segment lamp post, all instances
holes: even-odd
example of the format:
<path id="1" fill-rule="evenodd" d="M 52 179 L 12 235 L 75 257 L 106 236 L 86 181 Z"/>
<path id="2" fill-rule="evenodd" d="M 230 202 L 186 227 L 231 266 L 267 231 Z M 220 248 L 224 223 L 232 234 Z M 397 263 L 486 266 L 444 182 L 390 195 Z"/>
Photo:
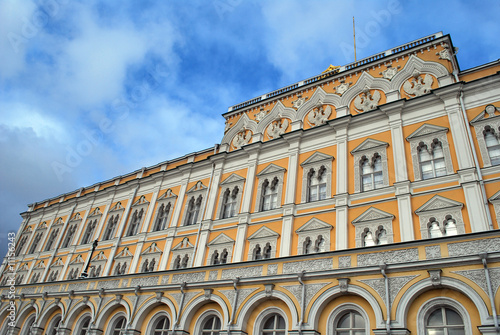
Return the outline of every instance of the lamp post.
<path id="1" fill-rule="evenodd" d="M 84 269 L 79 278 L 82 279 L 88 278 L 88 274 L 87 272 L 90 265 L 90 262 L 92 258 L 94 252 L 98 244 L 98 240 L 97 239 L 93 241 L 92 248 L 90 255 L 87 260 Z"/>

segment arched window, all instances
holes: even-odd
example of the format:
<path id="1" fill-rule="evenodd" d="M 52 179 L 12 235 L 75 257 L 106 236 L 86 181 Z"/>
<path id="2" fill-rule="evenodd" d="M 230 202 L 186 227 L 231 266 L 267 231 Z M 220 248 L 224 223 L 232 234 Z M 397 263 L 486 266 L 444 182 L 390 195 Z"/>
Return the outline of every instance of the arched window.
<path id="1" fill-rule="evenodd" d="M 272 247 L 269 242 L 267 243 L 266 244 L 264 248 L 263 254 L 263 258 L 265 259 L 267 259 L 271 258 L 272 252 Z"/>
<path id="2" fill-rule="evenodd" d="M 439 225 L 439 224 L 434 217 L 431 217 L 429 221 L 428 227 L 429 231 L 429 235 L 431 238 L 442 237 L 443 235 L 443 234 Z"/>
<path id="3" fill-rule="evenodd" d="M 280 314 L 274 313 L 269 315 L 268 315 L 264 320 L 262 328 L 262 335 L 285 335 L 286 333 L 286 324 L 284 319 Z"/>
<path id="4" fill-rule="evenodd" d="M 310 238 L 311 237 L 306 237 L 306 238 L 303 244 L 303 254 L 307 254 L 311 253 L 311 250 L 312 242 Z"/>
<path id="5" fill-rule="evenodd" d="M 235 186 L 231 192 L 229 188 L 228 187 L 224 193 L 223 197 L 222 214 L 222 218 L 227 218 L 235 216 L 237 211 L 236 207 L 237 203 L 237 198 L 239 191 L 239 190 L 238 186 Z"/>
<path id="6" fill-rule="evenodd" d="M 143 263 L 142 267 L 141 272 L 148 272 L 149 266 L 149 262 L 147 258 Z"/>
<path id="7" fill-rule="evenodd" d="M 452 217 L 451 215 L 446 215 L 443 223 L 444 227 L 444 235 L 447 236 L 457 235 L 458 233 L 456 222 Z"/>
<path id="8" fill-rule="evenodd" d="M 254 249 L 253 252 L 253 260 L 258 260 L 262 259 L 262 250 L 259 244 L 257 244 Z"/>
<path id="9" fill-rule="evenodd" d="M 51 250 L 57 236 L 59 231 L 59 229 L 55 229 L 57 230 L 52 231 L 47 242 L 45 249 L 45 251 L 49 251 Z"/>
<path id="10" fill-rule="evenodd" d="M 278 196 L 277 191 L 278 193 L 278 186 L 279 180 L 276 176 L 270 183 L 268 179 L 263 182 L 262 188 L 261 211 L 264 211 L 274 209 L 279 207 L 277 202 Z"/>
<path id="11" fill-rule="evenodd" d="M 442 176 L 446 175 L 446 168 L 443 149 L 442 144 L 438 139 L 433 139 L 430 150 L 423 142 L 419 142 L 418 151 L 420 168 L 422 175 L 422 179 L 425 179 Z"/>
<path id="12" fill-rule="evenodd" d="M 322 235 L 319 235 L 315 241 L 314 252 L 320 252 L 324 251 L 325 240 Z"/>
<path id="13" fill-rule="evenodd" d="M 366 332 L 365 321 L 361 314 L 354 310 L 350 310 L 345 313 L 339 317 L 335 327 L 335 335 L 364 335 Z"/>
<path id="14" fill-rule="evenodd" d="M 212 260 L 211 264 L 214 265 L 220 264 L 220 262 L 218 250 L 215 250 L 213 254 L 212 255 Z"/>
<path id="15" fill-rule="evenodd" d="M 376 245 L 374 237 L 372 232 L 367 228 L 364 233 L 363 236 L 363 245 L 366 246 L 372 246 Z"/>
<path id="16" fill-rule="evenodd" d="M 29 253 L 30 254 L 34 253 L 36 251 L 38 244 L 40 241 L 42 237 L 43 233 L 41 232 L 35 236 L 33 243 L 32 241 L 32 244 Z"/>
<path id="17" fill-rule="evenodd" d="M 181 256 L 179 255 L 178 254 L 174 261 L 173 269 L 178 269 L 180 268 Z"/>
<path id="18" fill-rule="evenodd" d="M 387 234 L 387 232 L 383 226 L 379 226 L 377 231 L 376 233 L 377 245 L 381 245 L 386 244 L 388 243 Z"/>
<path id="19" fill-rule="evenodd" d="M 381 156 L 376 152 L 370 160 L 365 156 L 361 158 L 360 162 L 361 168 L 360 166 L 362 185 L 362 191 L 366 191 L 375 189 L 383 186 L 383 178 L 382 163 Z"/>
<path id="20" fill-rule="evenodd" d="M 139 212 L 139 210 L 135 210 L 135 211 L 133 214 L 129 227 L 128 231 L 127 236 L 132 236 L 136 234 L 137 234 L 138 229 L 142 219 L 142 217 L 144 213 L 144 209 L 142 207 Z"/>
<path id="21" fill-rule="evenodd" d="M 75 329 L 75 334 L 78 335 L 86 335 L 88 330 L 89 330 L 90 326 L 91 317 L 87 315 L 82 318 L 79 324 Z"/>
<path id="22" fill-rule="evenodd" d="M 497 135 L 494 130 L 494 129 L 487 125 L 484 129 L 483 132 L 486 145 L 491 164 L 492 165 L 496 165 L 500 164 L 500 142 Z"/>
<path id="23" fill-rule="evenodd" d="M 221 254 L 220 259 L 220 263 L 222 264 L 226 264 L 227 262 L 228 256 L 228 252 L 226 248 L 224 248 Z"/>
<path id="24" fill-rule="evenodd" d="M 327 188 L 325 172 L 326 172 L 326 168 L 322 165 L 317 172 L 312 167 L 308 173 L 308 185 L 307 200 L 308 202 L 326 199 L 327 193 Z"/>
<path id="25" fill-rule="evenodd" d="M 57 335 L 58 331 L 58 327 L 61 320 L 61 316 L 59 315 L 58 315 L 52 319 L 47 329 L 46 335 Z"/>
<path id="26" fill-rule="evenodd" d="M 90 221 L 87 226 L 84 236 L 83 236 L 81 244 L 86 244 L 90 242 L 94 232 L 94 230 L 97 224 L 97 219 L 93 220 L 95 221 Z"/>
<path id="27" fill-rule="evenodd" d="M 446 335 L 465 335 L 465 327 L 464 322 L 462 318 L 459 313 L 449 307 L 441 306 L 431 312 L 427 317 L 425 321 L 425 326 L 426 334 L 429 335 L 439 334 Z"/>
<path id="28" fill-rule="evenodd" d="M 153 327 L 153 335 L 168 335 L 168 332 L 170 327 L 170 323 L 169 319 L 165 316 L 162 316 L 156 320 Z"/>
<path id="29" fill-rule="evenodd" d="M 125 330 L 126 324 L 126 320 L 124 316 L 119 316 L 112 324 L 112 328 L 111 326 L 112 331 L 111 331 L 110 335 L 121 335 L 123 330 Z"/>
<path id="30" fill-rule="evenodd" d="M 217 335 L 220 333 L 221 327 L 221 321 L 218 316 L 212 315 L 211 315 L 204 320 L 201 328 L 201 334 L 204 335 Z"/>
<path id="31" fill-rule="evenodd" d="M 192 225 L 197 223 L 198 218 L 203 198 L 200 194 L 196 200 L 194 196 L 193 195 L 189 201 L 186 215 L 185 224 L 183 225 Z"/>
<path id="32" fill-rule="evenodd" d="M 23 248 L 26 243 L 28 236 L 24 235 L 16 245 L 15 254 L 15 256 L 19 256 Z"/>
<path id="33" fill-rule="evenodd" d="M 108 240 L 112 238 L 113 238 L 115 228 L 118 222 L 119 218 L 119 214 L 117 214 L 113 216 L 108 220 L 108 224 L 106 228 L 105 232 L 103 236 L 103 240 Z"/>
<path id="34" fill-rule="evenodd" d="M 181 265 L 180 263 L 181 268 L 187 268 L 188 266 L 189 258 L 188 254 L 185 254 L 183 258 L 182 257 Z"/>
<path id="35" fill-rule="evenodd" d="M 69 246 L 76 231 L 77 225 L 75 224 L 68 228 L 65 239 L 62 245 L 62 248 L 65 248 Z"/>
<path id="36" fill-rule="evenodd" d="M 31 326 L 34 324 L 35 320 L 35 315 L 30 315 L 26 320 L 20 333 L 20 335 L 30 335 L 31 333 Z"/>
<path id="37" fill-rule="evenodd" d="M 158 231 L 163 230 L 166 228 L 167 224 L 167 219 L 170 212 L 171 207 L 171 203 L 166 204 L 168 205 L 162 204 L 158 210 L 156 221 L 154 226 L 153 231 Z"/>

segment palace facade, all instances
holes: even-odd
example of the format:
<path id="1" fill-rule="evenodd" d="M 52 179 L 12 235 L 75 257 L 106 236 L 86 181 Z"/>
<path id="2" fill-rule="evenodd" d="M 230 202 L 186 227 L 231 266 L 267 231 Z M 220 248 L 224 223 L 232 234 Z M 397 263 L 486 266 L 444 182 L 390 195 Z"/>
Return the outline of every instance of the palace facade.
<path id="1" fill-rule="evenodd" d="M 466 70 L 460 70 L 450 36 L 437 33 L 321 74 L 229 108 L 223 115 L 227 126 L 220 145 L 30 205 L 15 238 L 15 247 L 4 259 L 0 272 L 0 334 L 42 335 L 195 334 L 247 335 L 476 334 L 500 334 L 498 311 L 500 305 L 500 239 L 498 220 L 500 213 L 500 62 L 496 61 Z"/>

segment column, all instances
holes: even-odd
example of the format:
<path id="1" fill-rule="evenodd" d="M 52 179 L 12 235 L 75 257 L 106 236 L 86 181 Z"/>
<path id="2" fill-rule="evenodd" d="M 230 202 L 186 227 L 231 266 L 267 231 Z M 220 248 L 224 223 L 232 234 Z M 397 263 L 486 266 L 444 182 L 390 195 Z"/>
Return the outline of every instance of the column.
<path id="1" fill-rule="evenodd" d="M 122 235 L 125 228 L 128 216 L 134 199 L 140 186 L 138 186 L 130 192 L 129 200 L 125 209 L 122 217 L 120 222 L 119 229 L 118 237 L 111 251 L 105 268 L 101 276 L 109 276 L 116 252 L 119 245 L 121 241 Z"/>
<path id="2" fill-rule="evenodd" d="M 349 119 L 345 121 L 337 124 L 333 126 L 336 134 L 337 150 L 337 155 L 336 159 L 337 165 L 337 185 L 336 194 L 334 198 L 336 202 L 336 228 L 335 232 L 336 242 L 336 249 L 339 250 L 348 248 L 348 203 L 349 199 L 348 190 L 348 169 L 347 134 Z"/>
<path id="3" fill-rule="evenodd" d="M 142 233 L 147 233 L 150 222 L 153 215 L 156 202 L 159 194 L 162 181 L 158 180 L 154 188 L 153 194 L 147 211 L 146 216 L 142 224 L 142 227 L 140 231 Z"/>
<path id="4" fill-rule="evenodd" d="M 392 142 L 394 168 L 395 174 L 395 193 L 398 204 L 399 223 L 401 235 L 400 236 L 402 241 L 411 241 L 415 239 L 414 234 L 414 229 L 411 202 L 410 183 L 408 179 L 408 173 L 406 161 L 405 142 L 402 125 L 402 114 L 405 101 L 401 100 L 381 107 L 382 111 L 388 116 Z"/>
<path id="5" fill-rule="evenodd" d="M 302 132 L 294 133 L 284 137 L 289 144 L 289 157 L 287 175 L 287 181 L 285 191 L 285 199 L 283 209 L 282 230 L 280 240 L 280 251 L 279 256 L 282 257 L 290 256 L 292 247 L 291 243 L 294 232 L 293 233 L 294 214 L 297 183 L 297 179 L 299 163 L 299 149 Z"/>

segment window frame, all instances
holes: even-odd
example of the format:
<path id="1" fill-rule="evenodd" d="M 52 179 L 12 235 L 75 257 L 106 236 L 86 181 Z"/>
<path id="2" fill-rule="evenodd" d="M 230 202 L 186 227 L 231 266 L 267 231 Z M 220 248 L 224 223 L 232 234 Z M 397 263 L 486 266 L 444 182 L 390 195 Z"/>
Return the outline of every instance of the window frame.
<path id="1" fill-rule="evenodd" d="M 166 318 L 168 320 L 169 324 L 168 328 L 172 328 L 172 319 L 170 315 L 165 311 L 162 311 L 157 313 L 149 320 L 147 328 L 145 334 L 155 334 L 157 324 L 162 318 Z M 165 335 L 169 334 L 165 331 Z M 164 331 L 166 330 L 162 330 L 162 332 Z"/>
<path id="2" fill-rule="evenodd" d="M 405 139 L 410 143 L 411 154 L 413 166 L 414 180 L 417 181 L 443 177 L 454 173 L 453 165 L 451 157 L 450 147 L 447 135 L 449 130 L 448 128 L 431 124 L 425 123 Z M 446 172 L 443 176 L 439 176 L 431 178 L 423 178 L 422 171 L 422 167 L 420 159 L 420 153 L 419 148 L 425 145 L 427 149 L 431 148 L 433 143 L 436 140 L 440 142 L 443 152 L 443 156 Z"/>
<path id="3" fill-rule="evenodd" d="M 277 253 L 277 241 L 280 236 L 281 235 L 265 226 L 263 226 L 254 233 L 249 237 L 247 239 L 249 243 L 249 249 L 247 257 L 247 260 L 254 260 L 254 250 L 256 245 L 260 245 L 262 252 L 262 256 L 266 245 L 268 242 L 271 248 L 271 253 L 269 258 L 275 258 Z"/>
<path id="4" fill-rule="evenodd" d="M 285 323 L 285 335 L 288 335 L 288 331 L 290 327 L 290 322 L 287 317 L 286 313 L 281 309 L 277 307 L 269 307 L 261 312 L 256 318 L 253 330 L 253 334 L 257 334 L 262 335 L 263 333 L 263 328 L 265 321 L 267 321 L 269 317 L 276 314 L 281 316 L 284 319 Z"/>
<path id="5" fill-rule="evenodd" d="M 219 198 L 216 215 L 216 219 L 226 219 L 233 218 L 237 217 L 240 212 L 242 195 L 246 179 L 240 176 L 233 173 L 222 182 L 220 183 L 219 192 Z M 233 216 L 225 217 L 224 212 L 224 194 L 227 189 L 229 189 L 231 194 L 237 186 L 238 192 L 235 198 L 234 205 L 235 212 Z"/>
<path id="6" fill-rule="evenodd" d="M 426 335 L 426 325 L 427 317 L 435 310 L 440 307 L 447 307 L 453 310 L 459 314 L 463 320 L 465 332 L 466 335 L 472 335 L 472 329 L 470 317 L 466 309 L 462 304 L 457 301 L 447 297 L 436 297 L 428 300 L 421 305 L 417 313 L 417 335 Z"/>
<path id="7" fill-rule="evenodd" d="M 85 335 L 90 328 L 91 323 L 92 319 L 91 315 L 88 313 L 86 313 L 83 315 L 77 320 L 76 325 L 73 332 L 76 334 L 74 335 L 81 335 L 82 331 L 85 330 L 85 333 L 82 334 Z M 84 323 L 87 319 L 89 323 L 87 329 L 83 329 L 84 325 Z"/>
<path id="8" fill-rule="evenodd" d="M 285 168 L 276 165 L 271 163 L 259 173 L 255 176 L 258 177 L 256 198 L 254 212 L 261 212 L 281 208 L 282 204 L 282 198 L 284 178 Z M 263 208 L 264 192 L 264 184 L 267 179 L 268 185 L 272 183 L 275 178 L 277 179 L 276 186 L 276 191 L 274 192 L 276 195 L 276 207 L 265 210 Z"/>
<path id="9" fill-rule="evenodd" d="M 208 250 L 206 265 L 216 265 L 212 263 L 213 255 L 216 250 L 219 254 L 219 259 L 222 254 L 223 250 L 227 250 L 227 260 L 225 264 L 231 263 L 235 241 L 225 234 L 221 233 L 210 242 L 207 244 Z M 223 263 L 218 263 L 221 264 Z"/>
<path id="10" fill-rule="evenodd" d="M 474 127 L 476 139 L 478 143 L 483 164 L 483 167 L 500 166 L 498 165 L 493 165 L 490 158 L 483 131 L 485 130 L 486 126 L 488 126 L 493 129 L 500 134 L 500 109 L 490 104 L 484 107 L 486 108 L 476 116 L 470 123 Z"/>
<path id="11" fill-rule="evenodd" d="M 118 312 L 117 314 L 113 315 L 108 324 L 110 325 L 109 330 L 106 335 L 115 335 L 115 331 L 120 331 L 119 335 L 123 334 L 123 329 L 124 331 L 128 321 L 126 315 L 122 312 Z M 121 329 L 116 329 L 117 324 L 120 319 L 124 318 L 124 323 Z"/>
<path id="12" fill-rule="evenodd" d="M 370 190 L 363 191 L 363 173 L 361 164 L 363 159 L 367 159 L 371 161 L 374 156 L 380 156 L 382 171 L 381 170 L 382 178 L 382 185 L 373 189 L 378 189 L 389 186 L 389 174 L 387 152 L 388 143 L 370 138 L 368 138 L 350 152 L 354 159 L 354 188 L 356 193 L 372 191 Z"/>
<path id="13" fill-rule="evenodd" d="M 427 239 L 431 238 L 429 230 L 429 224 L 433 218 L 440 224 L 445 221 L 448 215 L 455 220 L 455 223 L 457 231 L 457 235 L 465 234 L 465 226 L 462 215 L 463 204 L 454 200 L 443 197 L 439 195 L 435 195 L 414 212 L 418 217 L 419 215 L 421 239 Z"/>
<path id="14" fill-rule="evenodd" d="M 341 317 L 343 317 L 346 313 L 350 311 L 354 311 L 360 314 L 363 318 L 365 322 L 365 335 L 371 334 L 370 320 L 365 310 L 360 306 L 356 304 L 352 303 L 343 303 L 338 306 L 332 311 L 328 317 L 327 325 L 328 331 L 327 335 L 337 335 L 336 327 Z"/>
<path id="15" fill-rule="evenodd" d="M 332 194 L 332 168 L 334 157 L 320 152 L 314 152 L 310 157 L 300 164 L 302 168 L 302 182 L 301 203 L 313 202 L 314 201 L 319 201 L 331 198 Z M 310 180 L 309 173 L 312 168 L 316 173 L 320 170 L 322 166 L 326 169 L 323 174 L 325 178 L 326 188 L 326 194 L 324 199 L 310 200 L 309 194 L 310 188 Z"/>
<path id="16" fill-rule="evenodd" d="M 202 328 L 204 324 L 208 319 L 209 318 L 214 316 L 218 318 L 220 318 L 219 319 L 221 323 L 221 330 L 220 328 L 219 333 L 220 335 L 223 330 L 224 332 L 224 319 L 220 312 L 216 310 L 211 309 L 203 312 L 196 320 L 194 330 L 195 328 L 195 334 L 203 334 L 203 330 Z"/>
<path id="17" fill-rule="evenodd" d="M 380 230 L 379 229 L 381 225 L 386 232 L 387 244 L 394 243 L 393 222 L 395 215 L 386 212 L 381 210 L 374 207 L 370 207 L 358 217 L 354 219 L 351 223 L 355 228 L 355 239 L 356 247 L 369 247 L 364 244 L 364 236 L 368 231 L 372 233 L 376 239 L 375 233 Z"/>

